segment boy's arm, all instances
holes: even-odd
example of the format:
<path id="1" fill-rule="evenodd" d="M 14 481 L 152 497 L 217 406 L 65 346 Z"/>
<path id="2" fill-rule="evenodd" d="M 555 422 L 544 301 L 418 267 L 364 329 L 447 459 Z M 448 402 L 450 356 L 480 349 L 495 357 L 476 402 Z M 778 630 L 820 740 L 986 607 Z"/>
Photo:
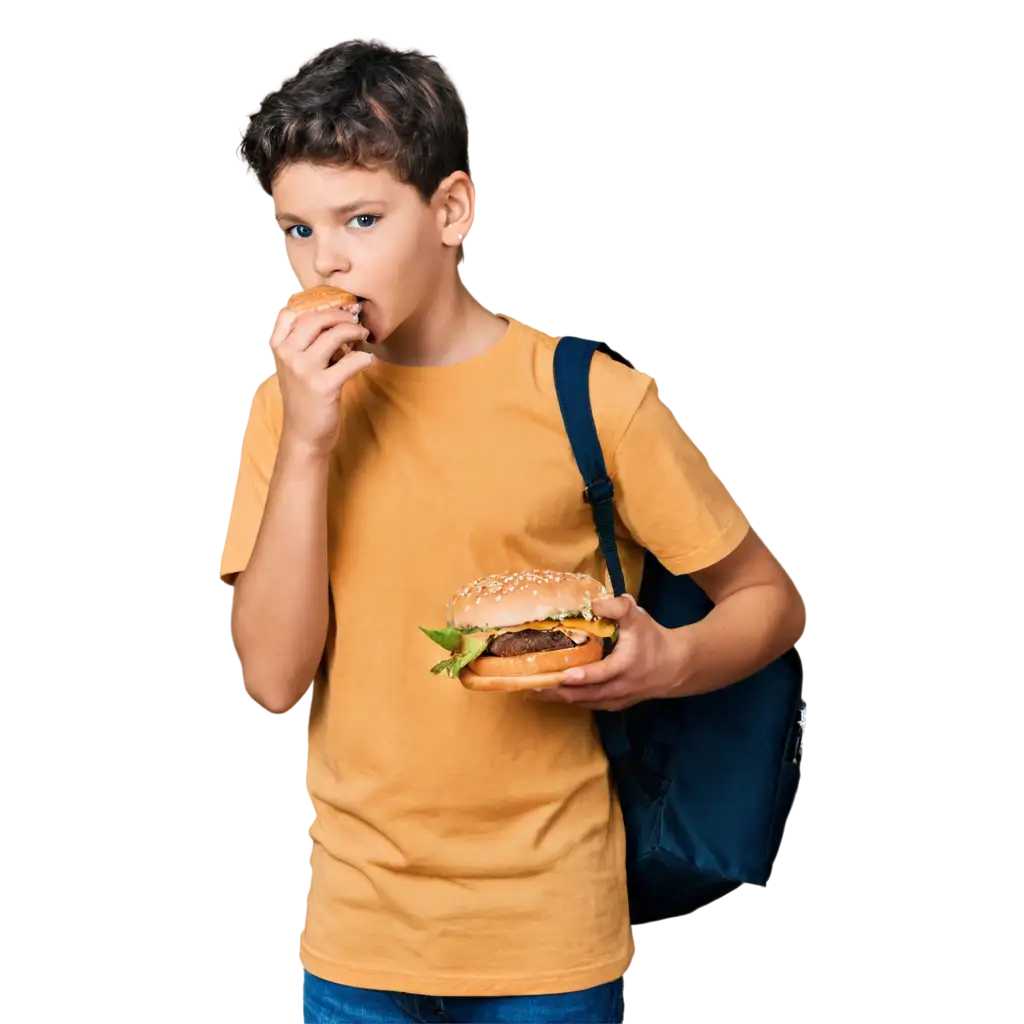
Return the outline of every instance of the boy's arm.
<path id="1" fill-rule="evenodd" d="M 577 702 L 586 707 L 618 710 L 645 699 L 686 696 L 721 688 L 751 675 L 793 646 L 804 627 L 804 604 L 788 575 L 753 531 L 721 481 L 660 399 L 654 381 L 639 375 L 644 391 L 616 447 L 609 467 L 616 491 L 615 508 L 629 534 L 673 573 L 690 575 L 717 605 L 701 622 L 674 630 L 661 626 L 628 595 L 593 603 L 593 613 L 619 621 L 619 637 L 614 651 L 604 660 L 566 672 L 564 685 L 545 691 L 542 697 Z"/>
<path id="2" fill-rule="evenodd" d="M 316 672 L 316 677 L 310 686 L 291 707 L 279 712 L 273 712 L 262 705 L 249 692 L 243 683 L 239 687 L 239 691 L 268 722 L 310 722 L 315 718 L 323 702 L 324 689 L 327 683 L 327 665 L 325 656 Z M 239 577 L 224 582 L 224 637 L 231 645 L 234 664 L 240 665 L 239 653 L 231 638 L 232 620 L 234 613 L 234 581 Z"/>
<path id="3" fill-rule="evenodd" d="M 659 393 L 658 382 L 652 382 L 615 451 L 612 473 L 616 478 L 616 507 L 632 535 L 674 573 L 687 573 L 716 606 L 697 624 L 668 632 L 674 638 L 683 692 L 706 692 L 749 677 L 796 643 L 798 605 L 793 587 L 757 527 L 746 519 L 725 481 L 697 446 Z"/>
<path id="4" fill-rule="evenodd" d="M 803 632 L 806 618 L 803 600 L 789 576 L 752 529 L 737 548 L 716 564 L 689 574 L 716 605 L 699 623 L 672 632 L 677 638 L 678 683 L 681 696 L 707 692 L 748 677 L 793 647 Z"/>
<path id="5" fill-rule="evenodd" d="M 323 654 L 329 622 L 329 595 L 326 509 L 327 501 L 328 457 L 307 447 L 283 442 L 278 452 L 260 528 L 247 568 L 236 577 L 231 618 L 232 637 L 242 665 L 245 688 L 257 703 L 276 714 L 287 711 L 301 699 L 311 683 Z"/>
<path id="6" fill-rule="evenodd" d="M 787 574 L 751 529 L 735 550 L 713 565 L 690 574 L 717 605 L 701 622 L 675 629 L 663 628 L 628 595 L 593 602 L 593 613 L 619 622 L 619 638 L 614 652 L 606 659 L 565 673 L 565 684 L 540 692 L 538 699 L 565 701 L 595 710 L 621 710 L 643 700 L 690 696 L 718 689 L 748 677 L 792 647 L 803 632 L 805 615 L 802 599 Z"/>
<path id="7" fill-rule="evenodd" d="M 327 501 L 330 458 L 340 434 L 340 395 L 345 383 L 374 360 L 370 354 L 353 351 L 332 362 L 344 347 L 365 339 L 367 333 L 352 312 L 338 308 L 297 314 L 287 308 L 281 310 L 270 342 L 277 363 L 276 386 L 280 399 L 271 403 L 269 381 L 257 392 L 244 439 L 241 465 L 220 577 L 235 586 L 231 619 L 232 637 L 242 665 L 245 689 L 263 708 L 279 714 L 296 705 L 309 687 L 323 656 L 329 625 L 329 583 L 327 529 Z"/>

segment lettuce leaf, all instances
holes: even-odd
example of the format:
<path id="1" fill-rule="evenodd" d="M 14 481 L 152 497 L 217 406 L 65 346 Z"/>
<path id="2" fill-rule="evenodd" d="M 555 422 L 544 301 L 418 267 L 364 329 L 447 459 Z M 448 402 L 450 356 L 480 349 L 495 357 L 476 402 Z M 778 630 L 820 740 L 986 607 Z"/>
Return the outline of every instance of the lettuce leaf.
<path id="1" fill-rule="evenodd" d="M 462 649 L 455 653 L 454 657 L 440 662 L 430 669 L 433 674 L 446 673 L 453 678 L 457 678 L 462 669 L 481 655 L 487 649 L 487 641 L 468 636 L 464 637 L 459 636 L 464 645 Z"/>
<path id="2" fill-rule="evenodd" d="M 431 672 L 435 674 L 445 673 L 456 679 L 463 668 L 478 657 L 486 650 L 488 640 L 474 638 L 471 634 L 483 631 L 477 627 L 461 627 L 447 626 L 441 629 L 418 628 L 427 636 L 454 656 L 441 662 L 432 667 Z"/>
<path id="3" fill-rule="evenodd" d="M 423 627 L 419 627 L 424 634 L 433 641 L 445 649 L 451 652 L 456 652 L 460 650 L 462 642 L 462 633 L 454 627 L 446 627 L 442 629 L 430 629 Z"/>
<path id="4" fill-rule="evenodd" d="M 479 627 L 461 627 L 447 626 L 441 629 L 428 629 L 424 627 L 419 627 L 421 631 L 433 641 L 450 652 L 459 652 L 462 648 L 462 639 L 466 635 L 482 631 Z"/>

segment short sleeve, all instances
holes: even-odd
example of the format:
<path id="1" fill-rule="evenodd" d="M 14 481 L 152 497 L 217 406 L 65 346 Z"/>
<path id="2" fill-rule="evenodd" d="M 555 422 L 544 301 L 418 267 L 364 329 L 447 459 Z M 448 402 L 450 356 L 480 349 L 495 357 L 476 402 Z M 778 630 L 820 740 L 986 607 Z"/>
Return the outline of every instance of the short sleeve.
<path id="1" fill-rule="evenodd" d="M 220 577 L 226 583 L 233 584 L 238 574 L 246 568 L 252 553 L 262 518 L 280 440 L 279 393 L 276 387 L 276 378 L 272 377 L 260 385 L 253 400 L 243 438 L 239 470 L 220 567 Z"/>
<path id="2" fill-rule="evenodd" d="M 720 561 L 737 547 L 749 530 L 748 521 L 703 456 L 659 398 L 655 382 L 651 379 L 614 453 L 610 472 L 615 488 L 616 509 L 625 527 L 641 546 L 651 551 L 669 570 L 678 575 L 697 571 Z"/>

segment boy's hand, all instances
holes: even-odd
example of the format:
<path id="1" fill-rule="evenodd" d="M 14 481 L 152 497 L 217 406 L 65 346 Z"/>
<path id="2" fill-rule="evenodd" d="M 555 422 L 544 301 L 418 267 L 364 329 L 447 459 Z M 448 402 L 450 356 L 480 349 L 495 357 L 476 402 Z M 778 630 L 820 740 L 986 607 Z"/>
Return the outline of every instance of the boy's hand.
<path id="1" fill-rule="evenodd" d="M 611 654 L 599 662 L 566 671 L 562 685 L 532 692 L 535 699 L 575 704 L 593 710 L 621 710 L 646 699 L 680 696 L 686 660 L 685 630 L 670 630 L 660 625 L 628 595 L 593 601 L 593 615 L 618 621 L 619 638 Z"/>
<path id="2" fill-rule="evenodd" d="M 366 340 L 369 332 L 358 323 L 358 316 L 341 309 L 326 309 L 297 314 L 285 307 L 280 311 L 270 342 L 274 354 L 284 409 L 282 443 L 297 444 L 319 455 L 328 454 L 337 442 L 340 424 L 340 394 L 345 383 L 357 373 L 372 364 L 375 358 L 371 353 L 350 351 L 332 364 L 332 358 L 340 351 Z"/>

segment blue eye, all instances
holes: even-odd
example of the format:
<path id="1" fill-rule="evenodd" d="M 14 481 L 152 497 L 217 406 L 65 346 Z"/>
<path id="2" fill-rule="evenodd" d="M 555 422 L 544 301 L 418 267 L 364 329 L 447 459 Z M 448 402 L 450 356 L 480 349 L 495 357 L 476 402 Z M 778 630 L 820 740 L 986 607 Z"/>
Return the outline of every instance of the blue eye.
<path id="1" fill-rule="evenodd" d="M 290 237 L 295 238 L 296 236 L 292 235 L 291 232 L 299 228 L 302 228 L 308 231 L 312 230 L 304 225 L 295 225 L 290 227 L 285 230 L 285 234 Z M 298 236 L 304 239 L 311 237 L 308 235 L 303 236 Z"/>
<path id="2" fill-rule="evenodd" d="M 380 218 L 378 215 L 364 214 L 354 216 L 349 223 L 366 221 L 370 221 L 373 223 L 360 223 L 356 225 L 362 229 L 367 229 L 374 226 L 374 225 Z"/>

